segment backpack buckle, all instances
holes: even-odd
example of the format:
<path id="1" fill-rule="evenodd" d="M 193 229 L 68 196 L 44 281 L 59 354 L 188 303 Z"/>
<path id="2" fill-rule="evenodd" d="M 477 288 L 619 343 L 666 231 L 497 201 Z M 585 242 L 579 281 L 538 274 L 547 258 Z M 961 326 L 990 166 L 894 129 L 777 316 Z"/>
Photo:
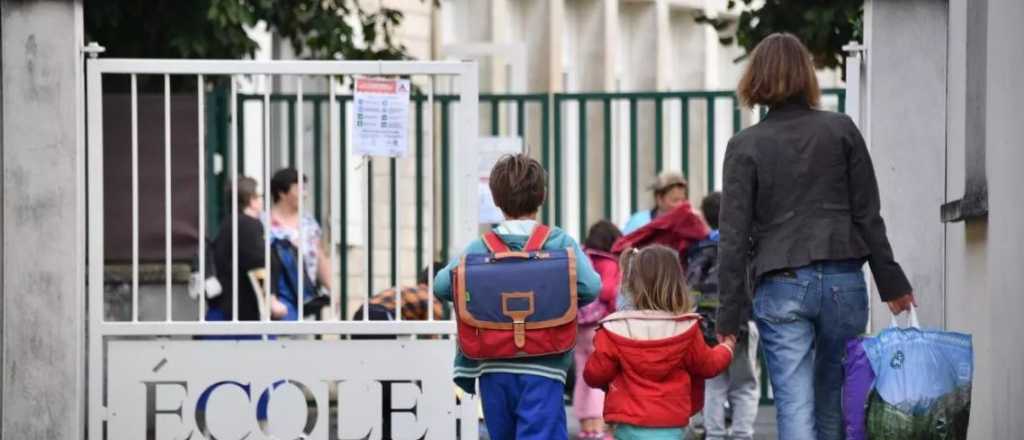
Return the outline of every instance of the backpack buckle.
<path id="1" fill-rule="evenodd" d="M 526 340 L 526 318 L 534 313 L 534 292 L 530 291 L 528 292 L 503 292 L 501 295 L 502 311 L 503 315 L 508 316 L 513 322 L 513 327 L 514 343 L 519 350 L 524 348 Z"/>

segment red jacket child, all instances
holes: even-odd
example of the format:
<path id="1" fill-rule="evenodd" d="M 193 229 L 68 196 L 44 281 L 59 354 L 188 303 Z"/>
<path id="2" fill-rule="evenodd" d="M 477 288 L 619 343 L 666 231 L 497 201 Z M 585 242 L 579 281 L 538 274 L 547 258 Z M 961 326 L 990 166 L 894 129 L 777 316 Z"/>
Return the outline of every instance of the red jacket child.
<path id="1" fill-rule="evenodd" d="M 692 415 L 701 410 L 704 401 L 703 394 L 703 379 L 714 377 L 727 368 L 732 358 L 732 350 L 724 344 L 711 348 L 704 342 L 697 314 L 674 315 L 665 311 L 619 311 L 604 319 L 594 339 L 595 351 L 587 362 L 583 376 L 586 383 L 593 387 L 606 389 L 604 418 L 607 423 L 620 423 L 655 428 L 685 427 Z"/>
<path id="2" fill-rule="evenodd" d="M 702 218 L 694 212 L 689 202 L 683 202 L 680 206 L 666 214 L 656 218 L 646 225 L 635 231 L 618 239 L 611 250 L 613 254 L 618 254 L 630 248 L 642 248 L 652 244 L 662 244 L 677 251 L 681 255 L 686 255 L 689 247 L 695 243 L 708 237 L 710 230 Z"/>

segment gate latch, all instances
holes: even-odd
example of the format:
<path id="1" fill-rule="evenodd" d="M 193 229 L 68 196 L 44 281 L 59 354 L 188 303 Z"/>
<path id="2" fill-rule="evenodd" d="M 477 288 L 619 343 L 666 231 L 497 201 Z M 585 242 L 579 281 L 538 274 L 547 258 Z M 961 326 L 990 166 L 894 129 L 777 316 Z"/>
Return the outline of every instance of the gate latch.
<path id="1" fill-rule="evenodd" d="M 101 46 L 97 42 L 93 41 L 88 44 L 80 49 L 82 53 L 92 58 L 96 58 L 101 53 L 105 52 L 105 47 Z"/>

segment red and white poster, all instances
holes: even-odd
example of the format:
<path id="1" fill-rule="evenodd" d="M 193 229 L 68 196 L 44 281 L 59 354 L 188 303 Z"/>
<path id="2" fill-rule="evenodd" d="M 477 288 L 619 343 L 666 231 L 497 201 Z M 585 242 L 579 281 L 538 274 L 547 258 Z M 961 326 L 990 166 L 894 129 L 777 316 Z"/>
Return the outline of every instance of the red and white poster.
<path id="1" fill-rule="evenodd" d="M 355 122 L 353 151 L 355 155 L 399 157 L 404 156 L 408 149 L 408 128 L 410 93 L 411 85 L 408 80 L 377 79 L 371 78 L 357 78 L 355 84 L 354 102 L 355 114 Z"/>

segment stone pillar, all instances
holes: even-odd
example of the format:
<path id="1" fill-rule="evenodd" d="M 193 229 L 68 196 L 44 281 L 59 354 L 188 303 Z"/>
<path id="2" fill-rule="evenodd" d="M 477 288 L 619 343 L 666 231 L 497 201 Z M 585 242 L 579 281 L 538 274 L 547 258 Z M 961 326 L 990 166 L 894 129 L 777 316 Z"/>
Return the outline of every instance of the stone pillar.
<path id="1" fill-rule="evenodd" d="M 938 0 L 917 0 L 891 1 L 873 0 L 866 4 L 865 12 L 867 84 L 867 112 L 864 123 L 865 137 L 873 159 L 881 194 L 882 211 L 896 258 L 906 272 L 915 290 L 920 305 L 919 314 L 922 324 L 929 326 L 941 325 L 944 307 L 944 227 L 937 214 L 945 199 L 945 171 L 946 133 L 941 127 L 946 118 L 947 1 Z M 872 316 L 873 329 L 889 325 L 889 311 L 875 295 Z"/>
<path id="2" fill-rule="evenodd" d="M 563 107 L 565 159 L 566 216 L 562 225 L 581 240 L 585 237 L 588 226 L 606 217 L 605 185 L 610 183 L 612 188 L 622 188 L 622 184 L 614 180 L 611 173 L 605 173 L 606 159 L 604 153 L 604 107 L 600 99 L 587 102 L 585 119 L 586 145 L 585 164 L 581 159 L 579 106 L 576 102 L 568 103 Z M 617 41 L 618 27 L 618 5 L 616 1 L 604 0 L 581 0 L 566 3 L 566 24 L 563 32 L 570 34 L 569 45 L 563 48 L 568 61 L 566 90 L 577 92 L 593 92 L 609 90 L 615 83 L 616 67 L 614 63 L 617 47 L 609 43 Z M 586 171 L 586 183 L 581 186 L 580 171 L 584 166 Z M 585 213 L 580 210 L 582 200 L 587 200 Z M 581 223 L 579 215 L 584 215 L 586 220 Z"/>
<path id="3" fill-rule="evenodd" d="M 961 222 L 946 223 L 945 294 L 944 326 L 951 330 L 967 332 L 974 336 L 975 359 L 974 388 L 970 432 L 971 438 L 993 438 L 992 393 L 993 389 L 992 326 L 987 317 L 991 315 L 992 292 L 988 278 L 988 219 L 971 218 Z M 986 8 L 987 0 L 950 0 L 949 5 L 949 22 L 947 75 L 946 168 L 946 202 L 960 199 L 965 195 L 968 148 L 974 149 L 985 144 L 985 88 L 987 23 Z"/>
<path id="4" fill-rule="evenodd" d="M 3 369 L 0 438 L 78 439 L 84 437 L 85 419 L 84 349 L 85 345 L 85 159 L 83 115 L 82 9 L 80 1 L 42 1 L 32 2 L 0 0 L 0 39 L 2 43 L 2 99 L 0 131 L 2 135 L 2 265 L 2 361 Z"/>
<path id="5" fill-rule="evenodd" d="M 1024 329 L 1020 313 L 1024 308 L 1024 297 L 1021 293 L 1024 277 L 1021 265 L 1024 260 L 1024 193 L 1020 190 L 1024 181 L 1020 169 L 1024 161 L 1024 151 L 1019 140 L 1021 124 L 1020 104 L 1024 99 L 1024 91 L 1019 84 L 1020 72 L 1024 71 L 1024 26 L 1024 3 L 1014 0 L 989 0 L 987 13 L 986 132 L 986 165 L 989 191 L 988 246 L 988 281 L 991 316 L 976 319 L 990 322 L 991 351 L 983 353 L 975 347 L 975 357 L 990 356 L 992 388 L 988 392 L 992 405 L 972 406 L 972 431 L 976 427 L 975 414 L 991 413 L 992 432 L 985 433 L 983 426 L 978 426 L 978 435 L 972 434 L 972 438 L 1020 438 L 1024 432 L 1024 383 L 1020 378 L 1024 373 L 1024 346 L 1016 340 Z M 968 299 L 974 294 L 974 288 L 956 293 Z M 976 0 L 967 2 L 973 7 Z M 983 372 L 976 371 L 975 379 Z"/>
<path id="6" fill-rule="evenodd" d="M 621 31 L 619 52 L 622 56 L 622 69 L 619 87 L 620 91 L 651 91 L 657 88 L 659 75 L 658 70 L 659 32 L 658 19 L 659 4 L 651 2 L 620 3 L 620 23 Z M 652 194 L 647 188 L 653 181 L 655 176 L 654 143 L 655 113 L 653 100 L 638 101 L 637 131 L 637 145 L 638 149 L 636 169 L 637 195 L 637 208 L 632 210 L 627 200 L 626 212 L 631 213 L 637 210 L 651 209 L 653 202 Z M 628 106 L 624 106 L 622 114 L 623 128 L 618 135 L 620 148 L 625 149 L 625 157 L 628 161 L 630 144 L 629 139 Z M 627 178 L 619 190 L 629 192 L 629 177 L 631 170 L 622 174 Z M 615 218 L 616 223 L 622 225 L 627 218 Z"/>

